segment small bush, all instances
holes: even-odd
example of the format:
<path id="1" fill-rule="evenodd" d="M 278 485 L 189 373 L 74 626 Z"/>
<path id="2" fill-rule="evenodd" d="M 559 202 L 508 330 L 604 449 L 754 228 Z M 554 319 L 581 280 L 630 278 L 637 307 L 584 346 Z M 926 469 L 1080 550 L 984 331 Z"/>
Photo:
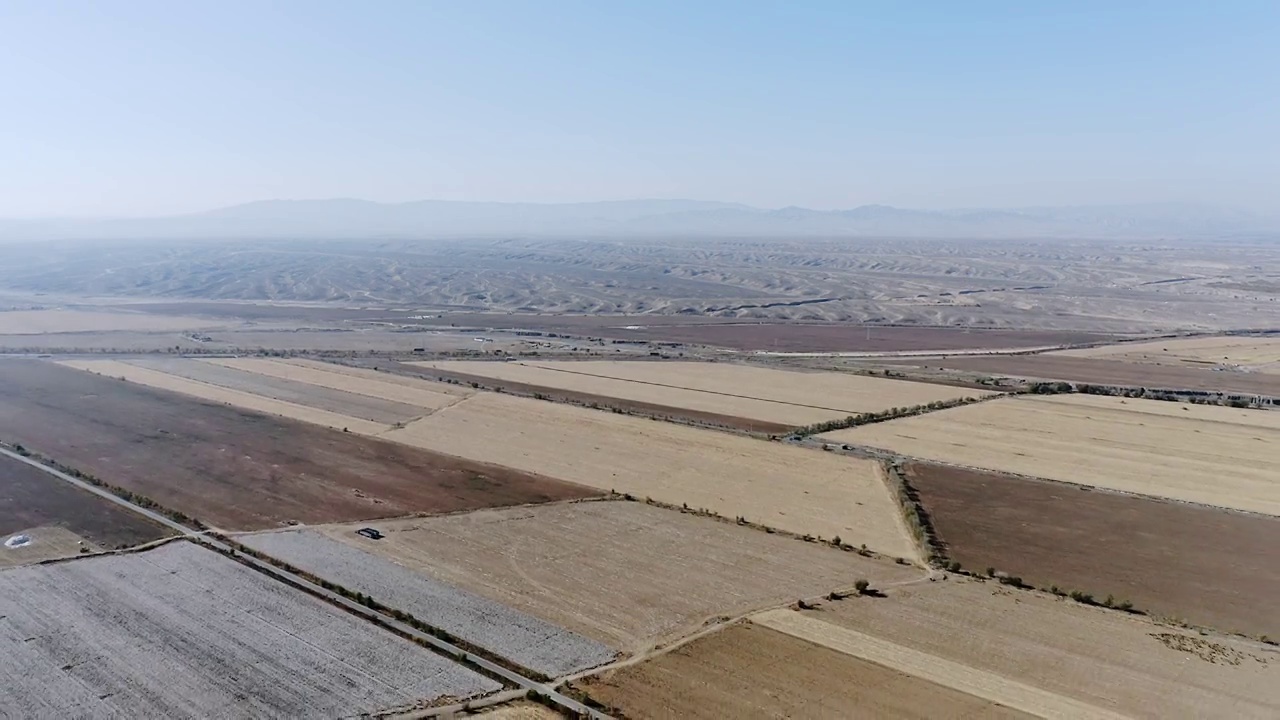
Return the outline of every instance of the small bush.
<path id="1" fill-rule="evenodd" d="M 858 579 L 855 583 L 855 588 L 859 595 L 865 595 L 870 587 L 869 581 L 865 579 Z"/>

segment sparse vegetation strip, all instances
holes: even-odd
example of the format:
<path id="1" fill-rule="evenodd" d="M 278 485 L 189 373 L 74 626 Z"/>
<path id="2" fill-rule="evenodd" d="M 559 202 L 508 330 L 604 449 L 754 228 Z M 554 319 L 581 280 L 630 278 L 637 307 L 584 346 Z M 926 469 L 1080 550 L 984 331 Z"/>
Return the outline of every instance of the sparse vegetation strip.
<path id="1" fill-rule="evenodd" d="M 173 521 L 189 527 L 194 531 L 205 530 L 206 526 L 197 519 L 179 511 L 165 507 L 146 496 L 106 482 L 91 474 L 83 472 L 76 468 L 68 466 L 19 444 L 0 441 L 0 447 L 5 447 L 23 456 L 107 491 L 125 501 L 168 517 Z"/>

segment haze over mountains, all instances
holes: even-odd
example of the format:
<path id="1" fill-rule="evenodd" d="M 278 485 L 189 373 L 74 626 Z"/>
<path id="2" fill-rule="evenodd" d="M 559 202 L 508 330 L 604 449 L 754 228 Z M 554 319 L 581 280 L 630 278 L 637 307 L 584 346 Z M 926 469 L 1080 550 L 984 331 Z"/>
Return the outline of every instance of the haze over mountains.
<path id="1" fill-rule="evenodd" d="M 1280 218 L 1215 206 L 1171 203 L 1167 204 L 953 210 L 916 210 L 871 204 L 847 210 L 825 211 L 794 207 L 766 209 L 731 203 L 687 200 L 645 200 L 560 204 L 424 201 L 391 204 L 352 199 L 268 200 L 187 215 L 152 218 L 93 220 L 0 220 L 0 240 L 93 239 L 250 239 L 254 238 L 331 239 L 526 236 L 809 236 L 975 238 L 1085 238 L 1145 239 L 1195 237 L 1265 236 L 1280 233 Z"/>

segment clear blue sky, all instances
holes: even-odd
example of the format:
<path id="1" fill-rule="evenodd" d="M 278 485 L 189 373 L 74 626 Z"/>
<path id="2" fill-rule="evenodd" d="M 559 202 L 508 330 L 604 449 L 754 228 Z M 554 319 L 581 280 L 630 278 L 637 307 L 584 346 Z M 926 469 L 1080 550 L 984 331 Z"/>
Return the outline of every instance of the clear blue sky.
<path id="1" fill-rule="evenodd" d="M 772 2 L 648 1 L 254 2 L 184 0 L 76 2 L 0 0 L 0 217 L 166 214 L 269 198 L 357 197 L 385 201 L 424 199 L 560 201 L 677 197 L 830 208 L 876 203 L 921 207 L 1196 201 L 1280 210 L 1280 2 Z"/>

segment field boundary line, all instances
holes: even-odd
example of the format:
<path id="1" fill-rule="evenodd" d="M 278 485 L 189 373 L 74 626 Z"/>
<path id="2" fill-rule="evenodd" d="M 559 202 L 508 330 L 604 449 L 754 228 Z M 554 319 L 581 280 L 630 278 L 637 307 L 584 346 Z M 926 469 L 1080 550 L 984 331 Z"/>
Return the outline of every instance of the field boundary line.
<path id="1" fill-rule="evenodd" d="M 1148 494 L 1139 492 L 1024 474 L 1013 472 L 907 455 L 881 448 L 845 443 L 852 449 L 840 451 L 855 457 L 868 457 L 891 461 L 895 460 L 926 465 L 936 465 L 984 473 L 989 473 L 1025 481 L 1037 481 L 1067 486 L 1085 492 L 1097 492 L 1135 497 L 1146 500 L 1190 506 L 1263 518 L 1280 519 L 1280 515 L 1241 508 L 1222 506 L 1165 496 Z"/>
<path id="2" fill-rule="evenodd" d="M 884 666 L 930 682 L 1049 720 L 1069 720 L 1083 718 L 1094 720 L 1129 720 L 1127 716 L 973 667 L 906 647 L 789 610 L 771 610 L 751 617 L 750 622 L 839 652 Z"/>
<path id="3" fill-rule="evenodd" d="M 805 404 L 703 389 L 657 382 L 637 380 L 561 368 L 549 367 L 545 365 L 527 363 L 519 360 L 516 364 L 555 372 L 599 378 L 640 385 L 648 385 L 686 391 L 775 404 L 786 406 L 819 410 L 846 414 L 862 412 L 861 411 Z M 789 369 L 782 372 L 794 372 Z"/>
<path id="4" fill-rule="evenodd" d="M 231 406 L 241 410 L 275 416 L 341 431 L 347 431 L 373 436 L 386 431 L 391 426 L 316 408 L 233 389 L 141 367 L 117 360 L 63 360 L 56 363 L 62 366 L 93 374 L 163 391 L 176 393 L 208 402 Z M 135 377 L 124 377 L 110 374 L 118 365 L 126 369 Z M 216 394 L 224 394 L 244 402 L 236 402 L 219 398 Z M 194 392 L 208 388 L 214 394 Z M 176 388 L 184 386 L 195 386 L 189 391 Z M 280 406 L 273 409 L 267 409 L 273 405 Z"/>
<path id="5" fill-rule="evenodd" d="M 424 643 L 436 652 L 451 658 L 465 667 L 467 663 L 481 668 L 491 677 L 498 677 L 517 686 L 546 697 L 556 705 L 592 720 L 612 720 L 608 716 L 556 691 L 553 686 L 531 679 L 454 645 L 324 588 L 306 578 L 236 549 L 237 545 L 181 524 L 163 515 L 137 505 L 89 483 L 0 446 L 0 453 L 20 461 L 180 532 L 182 537 L 173 539 L 189 541 L 246 564 L 276 580 L 336 605 L 392 632 Z"/>

